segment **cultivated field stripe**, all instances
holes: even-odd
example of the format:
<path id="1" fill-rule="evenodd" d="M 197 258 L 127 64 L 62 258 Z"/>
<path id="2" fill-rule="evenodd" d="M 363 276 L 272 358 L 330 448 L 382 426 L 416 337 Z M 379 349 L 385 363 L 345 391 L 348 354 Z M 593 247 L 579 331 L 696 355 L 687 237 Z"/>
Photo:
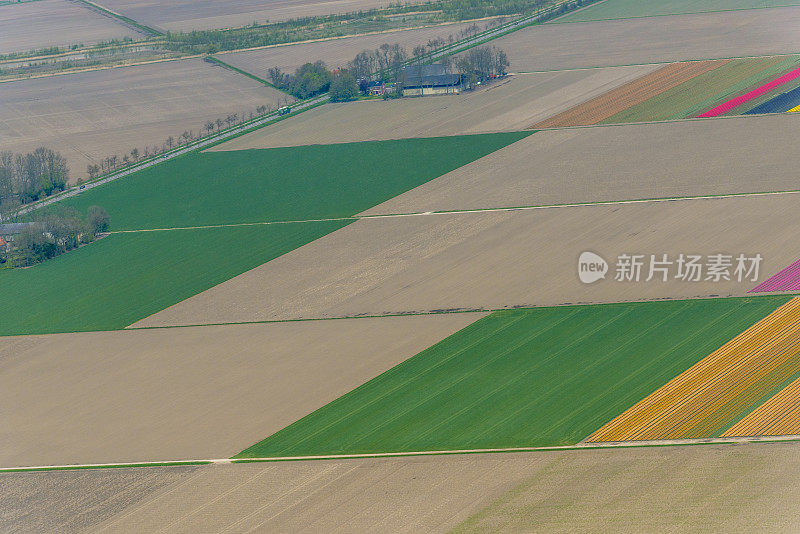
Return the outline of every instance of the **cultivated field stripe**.
<path id="1" fill-rule="evenodd" d="M 747 102 L 799 77 L 800 77 L 800 67 L 799 67 L 743 95 L 738 96 L 697 116 L 702 118 L 709 117 L 714 117 L 726 113 L 734 108 Z"/>
<path id="2" fill-rule="evenodd" d="M 679 85 L 661 93 L 637 105 L 633 106 L 602 121 L 603 124 L 682 119 L 695 116 L 721 101 L 726 100 L 756 85 L 762 84 L 770 76 L 775 76 L 797 65 L 797 58 L 793 56 L 769 56 L 755 58 L 735 59 L 718 68 L 701 74 Z"/>
<path id="3" fill-rule="evenodd" d="M 800 298 L 794 298 L 710 355 L 592 434 L 587 442 L 711 437 L 730 424 L 756 401 L 800 371 Z"/>
<path id="4" fill-rule="evenodd" d="M 749 293 L 788 291 L 800 290 L 800 259 L 795 262 L 775 275 L 769 278 L 748 292 Z"/>
<path id="5" fill-rule="evenodd" d="M 693 420 L 701 410 L 707 415 L 720 407 L 712 403 L 731 390 L 725 382 L 727 376 L 737 372 L 746 373 L 749 364 L 753 364 L 754 356 L 743 361 L 731 363 L 726 359 L 724 372 L 718 373 L 718 366 L 715 368 L 708 365 L 699 365 L 684 374 L 684 378 L 692 381 L 692 386 L 698 388 L 686 395 L 681 396 L 679 403 L 663 411 L 653 420 L 642 422 L 643 427 L 637 434 L 628 435 L 626 439 L 644 439 L 648 432 L 653 432 L 657 429 L 662 432 L 673 433 L 681 431 L 681 425 Z M 694 405 L 694 401 L 703 400 L 702 396 L 706 391 L 707 382 L 722 384 L 719 391 L 712 390 L 711 403 Z M 747 349 L 751 349 L 751 345 L 759 342 L 763 343 L 772 333 L 767 331 L 762 338 L 748 343 Z M 660 409 L 663 404 L 675 400 L 663 394 L 660 398 L 654 399 L 662 402 L 657 405 Z"/>
<path id="6" fill-rule="evenodd" d="M 772 436 L 794 434 L 800 432 L 800 378 L 797 378 L 765 403 L 752 412 L 721 435 L 723 437 L 763 436 Z"/>
<path id="7" fill-rule="evenodd" d="M 596 124 L 630 107 L 645 101 L 667 90 L 677 86 L 699 75 L 722 66 L 731 61 L 727 59 L 717 60 L 672 63 L 613 90 L 531 126 L 532 129 L 587 125 Z"/>
<path id="8" fill-rule="evenodd" d="M 800 86 L 795 88 L 781 94 L 747 111 L 746 114 L 783 113 L 795 108 L 800 104 Z"/>

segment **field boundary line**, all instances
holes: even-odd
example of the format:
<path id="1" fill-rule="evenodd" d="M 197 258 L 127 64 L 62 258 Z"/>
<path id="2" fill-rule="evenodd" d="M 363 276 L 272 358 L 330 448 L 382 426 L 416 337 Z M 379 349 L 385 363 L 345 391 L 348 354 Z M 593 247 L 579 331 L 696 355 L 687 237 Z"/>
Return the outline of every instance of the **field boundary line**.
<path id="1" fill-rule="evenodd" d="M 680 13 L 663 13 L 647 15 L 637 15 L 621 17 L 614 17 L 595 19 L 556 22 L 552 21 L 549 23 L 562 24 L 571 24 L 600 22 L 619 21 L 644 19 L 660 17 L 681 16 L 701 15 L 706 14 L 723 13 L 773 9 L 790 8 L 800 8 L 800 4 L 788 4 L 790 5 L 770 6 L 764 6 L 737 8 L 720 9 Z M 560 18 L 564 18 L 581 10 L 566 14 Z M 593 4 L 585 7 L 593 7 Z"/>
<path id="2" fill-rule="evenodd" d="M 800 435 L 780 435 L 778 436 L 763 436 L 703 438 L 592 443 L 580 442 L 573 445 L 471 449 L 432 450 L 397 452 L 341 454 L 247 458 L 227 458 L 126 462 L 40 465 L 7 467 L 0 467 L 0 475 L 11 472 L 95 469 L 111 468 L 150 467 L 169 467 L 247 463 L 262 463 L 296 461 L 335 460 L 427 456 L 528 452 L 540 452 L 570 450 L 621 449 L 632 448 L 726 444 L 733 445 L 755 443 L 800 442 Z"/>
<path id="3" fill-rule="evenodd" d="M 537 70 L 523 71 L 517 71 L 510 74 L 533 74 L 587 70 L 592 70 L 621 67 L 648 66 L 664 65 L 675 63 L 683 63 L 709 61 L 729 59 L 733 60 L 738 59 L 754 59 L 770 57 L 798 56 L 799 52 L 787 52 L 772 54 L 715 57 L 707 58 L 697 58 L 639 63 L 633 63 L 609 65 L 602 65 L 579 67 L 564 68 Z M 800 8 L 800 4 L 796 7 Z"/>
<path id="4" fill-rule="evenodd" d="M 337 218 L 324 218 L 316 219 L 294 220 L 264 221 L 236 223 L 226 223 L 210 225 L 204 225 L 180 227 L 153 228 L 149 229 L 138 229 L 120 230 L 105 232 L 110 235 L 115 234 L 137 233 L 170 231 L 193 230 L 235 227 L 263 226 L 268 225 L 293 224 L 340 221 L 357 220 L 357 217 L 339 217 Z"/>
<path id="5" fill-rule="evenodd" d="M 338 221 L 351 221 L 397 218 L 406 218 L 422 216 L 453 215 L 524 211 L 603 206 L 691 201 L 698 200 L 717 200 L 746 197 L 778 196 L 800 194 L 800 190 L 785 190 L 785 191 L 738 193 L 643 199 L 634 199 L 573 203 L 524 206 L 432 211 L 367 215 L 357 215 L 341 217 L 310 219 L 263 221 L 179 227 L 153 228 L 118 230 L 107 232 L 109 234 L 118 234 L 205 229 L 287 224 L 295 224 Z"/>

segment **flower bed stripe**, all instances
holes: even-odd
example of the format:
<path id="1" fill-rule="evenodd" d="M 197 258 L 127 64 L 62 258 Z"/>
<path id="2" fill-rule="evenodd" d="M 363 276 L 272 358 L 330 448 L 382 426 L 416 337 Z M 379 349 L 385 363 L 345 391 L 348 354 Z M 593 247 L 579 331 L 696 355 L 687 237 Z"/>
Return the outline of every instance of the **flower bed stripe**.
<path id="1" fill-rule="evenodd" d="M 781 94 L 761 104 L 744 113 L 746 114 L 783 113 L 800 105 L 800 86 L 794 89 Z"/>
<path id="2" fill-rule="evenodd" d="M 762 95 L 790 81 L 800 77 L 800 67 L 799 67 L 743 95 L 736 97 L 721 104 L 710 110 L 698 115 L 698 117 L 713 117 L 721 115 L 736 107 Z"/>
<path id="3" fill-rule="evenodd" d="M 800 290 L 800 260 L 798 260 L 775 275 L 766 280 L 748 292 L 749 293 L 785 291 L 791 291 Z"/>

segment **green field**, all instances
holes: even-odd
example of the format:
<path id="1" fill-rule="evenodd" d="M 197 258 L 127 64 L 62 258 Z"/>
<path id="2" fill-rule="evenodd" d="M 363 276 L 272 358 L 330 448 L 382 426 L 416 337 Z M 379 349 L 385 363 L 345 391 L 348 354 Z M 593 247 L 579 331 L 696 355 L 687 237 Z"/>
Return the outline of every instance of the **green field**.
<path id="1" fill-rule="evenodd" d="M 109 212 L 113 229 L 150 229 L 277 220 L 295 220 L 349 217 L 530 134 L 531 132 L 467 136 L 231 152 L 192 154 L 85 192 L 64 202 L 84 212 L 89 205 L 99 204 Z M 29 269 L 0 269 L 0 307 L 7 310 L 0 324 L 0 335 L 119 329 L 349 224 L 352 220 L 115 234 Z"/>
<path id="2" fill-rule="evenodd" d="M 331 222 L 278 225 L 116 234 L 28 269 L 14 269 L 0 272 L 0 280 L 3 290 L 0 294 L 0 305 L 6 311 L 0 324 L 0 335 L 119 329 L 305 244 L 347 224 L 347 222 Z"/>
<path id="3" fill-rule="evenodd" d="M 796 67 L 800 61 L 799 56 L 775 56 L 769 57 L 736 59 L 710 71 L 697 76 L 679 85 L 603 120 L 600 124 L 610 124 L 630 122 L 641 122 L 687 118 L 696 116 L 731 98 L 741 94 L 778 76 L 782 73 Z"/>
<path id="4" fill-rule="evenodd" d="M 191 153 L 81 194 L 63 202 L 84 212 L 88 206 L 96 204 L 104 207 L 110 214 L 112 229 L 166 228 L 216 224 L 351 216 L 523 138 L 533 132 L 506 133 L 369 142 L 221 152 Z"/>
<path id="5" fill-rule="evenodd" d="M 655 302 L 545 308 L 495 312 L 240 453 L 237 457 L 262 457 L 565 445 L 576 443 L 787 301 L 788 296 Z"/>
<path id="6" fill-rule="evenodd" d="M 800 0 L 606 0 L 606 1 L 560 18 L 558 22 L 575 22 L 630 18 L 708 12 L 776 7 L 800 5 Z"/>

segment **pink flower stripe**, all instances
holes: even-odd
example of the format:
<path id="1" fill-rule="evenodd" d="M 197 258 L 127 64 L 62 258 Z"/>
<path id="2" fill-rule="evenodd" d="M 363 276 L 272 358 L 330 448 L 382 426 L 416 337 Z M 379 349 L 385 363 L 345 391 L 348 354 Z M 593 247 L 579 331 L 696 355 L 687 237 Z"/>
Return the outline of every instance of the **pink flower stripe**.
<path id="1" fill-rule="evenodd" d="M 764 94 L 781 85 L 800 77 L 800 67 L 799 67 L 745 94 L 734 98 L 714 108 L 697 116 L 702 118 L 709 117 L 714 117 L 723 114 L 740 105 L 746 102 Z"/>
<path id="2" fill-rule="evenodd" d="M 775 275 L 768 279 L 749 291 L 747 293 L 758 292 L 791 291 L 800 290 L 800 260 L 798 260 Z"/>

